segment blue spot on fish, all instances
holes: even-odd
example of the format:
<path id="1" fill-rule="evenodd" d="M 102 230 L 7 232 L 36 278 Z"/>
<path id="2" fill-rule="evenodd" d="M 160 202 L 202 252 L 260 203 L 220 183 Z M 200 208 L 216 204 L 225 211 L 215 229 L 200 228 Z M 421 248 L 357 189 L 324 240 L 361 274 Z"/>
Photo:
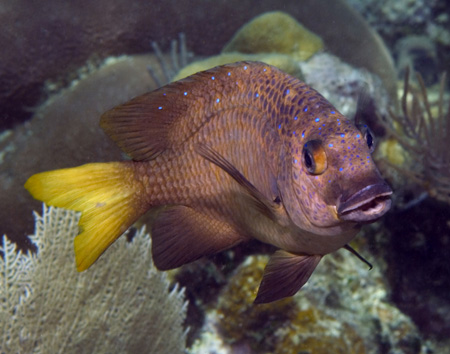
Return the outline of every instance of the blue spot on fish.
<path id="1" fill-rule="evenodd" d="M 160 106 L 158 108 L 159 110 L 163 110 L 161 109 L 164 107 Z"/>
<path id="2" fill-rule="evenodd" d="M 247 66 L 244 66 L 244 70 L 247 70 Z"/>
<path id="3" fill-rule="evenodd" d="M 184 92 L 184 96 L 187 96 L 188 93 L 186 92 Z"/>
<path id="4" fill-rule="evenodd" d="M 360 134 L 357 134 L 356 137 L 357 138 L 359 139 L 360 138 Z"/>
<path id="5" fill-rule="evenodd" d="M 335 114 L 335 111 L 331 111 L 330 114 Z"/>
<path id="6" fill-rule="evenodd" d="M 339 167 L 339 171 L 343 171 L 343 170 L 342 166 L 340 169 Z"/>
<path id="7" fill-rule="evenodd" d="M 231 72 L 227 72 L 229 73 L 226 75 L 231 76 Z"/>
<path id="8" fill-rule="evenodd" d="M 308 111 L 308 107 L 304 107 L 303 111 L 306 112 Z"/>
<path id="9" fill-rule="evenodd" d="M 216 100 L 216 103 L 219 103 L 220 101 L 220 99 L 218 97 Z"/>
<path id="10" fill-rule="evenodd" d="M 281 129 L 281 124 L 279 124 L 278 129 Z"/>
<path id="11" fill-rule="evenodd" d="M 333 147 L 333 143 L 332 145 L 331 143 L 327 146 L 332 147 Z"/>
<path id="12" fill-rule="evenodd" d="M 315 121 L 318 122 L 321 120 L 319 118 L 315 118 Z"/>
<path id="13" fill-rule="evenodd" d="M 213 76 L 210 78 L 213 80 L 215 80 L 215 77 Z"/>
<path id="14" fill-rule="evenodd" d="M 257 98 L 260 96 L 258 95 L 260 94 L 256 93 L 255 96 Z"/>
<path id="15" fill-rule="evenodd" d="M 298 120 L 298 117 L 296 116 L 295 115 L 294 120 Z"/>

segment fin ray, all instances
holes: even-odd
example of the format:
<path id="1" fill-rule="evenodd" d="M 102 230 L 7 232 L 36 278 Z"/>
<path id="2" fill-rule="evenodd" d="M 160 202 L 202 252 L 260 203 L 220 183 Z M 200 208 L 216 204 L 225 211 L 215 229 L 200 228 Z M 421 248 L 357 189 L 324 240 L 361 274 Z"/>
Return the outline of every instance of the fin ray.
<path id="1" fill-rule="evenodd" d="M 187 206 L 173 206 L 163 210 L 157 216 L 155 221 L 152 226 L 152 253 L 154 262 L 158 269 L 165 270 L 176 268 L 184 264 L 192 262 L 206 255 L 211 255 L 232 247 L 245 239 L 241 236 L 228 225 L 220 220 L 214 219 Z"/>
<path id="2" fill-rule="evenodd" d="M 145 210 L 143 204 L 139 202 L 138 193 L 140 186 L 134 178 L 134 170 L 128 162 L 117 162 L 115 163 L 96 163 L 88 164 L 77 167 L 51 171 L 36 174 L 30 177 L 24 187 L 31 193 L 34 198 L 41 200 L 47 204 L 81 212 L 79 224 L 81 233 L 75 237 L 74 246 L 78 272 L 90 267 L 107 248 L 130 226 L 134 223 Z"/>
<path id="3" fill-rule="evenodd" d="M 153 159 L 166 150 L 182 144 L 212 117 L 208 114 L 216 100 L 208 99 L 211 95 L 212 78 L 216 77 L 215 86 L 219 81 L 219 76 L 227 77 L 227 73 L 233 70 L 239 70 L 243 63 L 238 62 L 214 68 L 194 74 L 184 79 L 169 84 L 161 88 L 137 97 L 104 113 L 101 118 L 100 125 L 112 140 L 135 161 L 147 161 Z M 247 63 L 253 67 L 267 68 L 268 65 L 256 62 Z M 189 119 L 189 124 L 178 124 L 185 119 Z"/>
<path id="4" fill-rule="evenodd" d="M 298 255 L 282 250 L 277 250 L 271 258 L 264 271 L 263 278 L 260 285 L 257 296 L 255 300 L 255 304 L 272 302 L 286 297 L 293 296 L 308 280 L 322 257 L 321 255 Z"/>

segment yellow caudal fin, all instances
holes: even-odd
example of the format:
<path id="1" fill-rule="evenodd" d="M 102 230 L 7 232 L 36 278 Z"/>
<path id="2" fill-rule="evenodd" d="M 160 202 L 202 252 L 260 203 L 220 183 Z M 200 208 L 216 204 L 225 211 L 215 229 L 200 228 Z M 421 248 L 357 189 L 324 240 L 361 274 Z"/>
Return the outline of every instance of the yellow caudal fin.
<path id="1" fill-rule="evenodd" d="M 77 167 L 51 171 L 36 174 L 30 177 L 24 187 L 31 193 L 33 197 L 44 202 L 49 205 L 75 210 L 81 212 L 81 217 L 79 222 L 80 234 L 74 239 L 74 245 L 77 267 L 78 271 L 82 271 L 90 267 L 106 249 L 140 217 L 146 210 L 145 204 L 142 200 L 143 193 L 142 184 L 137 181 L 132 163 L 126 162 L 114 162 L 110 163 L 96 163 L 88 164 Z"/>

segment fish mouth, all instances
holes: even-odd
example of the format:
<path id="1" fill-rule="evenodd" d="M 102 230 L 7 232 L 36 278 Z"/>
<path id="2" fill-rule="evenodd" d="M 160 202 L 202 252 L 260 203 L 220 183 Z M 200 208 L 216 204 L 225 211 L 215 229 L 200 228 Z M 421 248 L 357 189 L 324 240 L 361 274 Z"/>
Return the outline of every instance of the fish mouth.
<path id="1" fill-rule="evenodd" d="M 387 184 L 383 183 L 384 184 L 378 184 L 370 185 L 357 192 L 344 201 L 339 201 L 337 211 L 339 219 L 349 221 L 353 221 L 359 223 L 370 223 L 375 221 L 385 214 L 391 208 L 391 200 L 390 195 L 392 194 L 392 190 Z"/>

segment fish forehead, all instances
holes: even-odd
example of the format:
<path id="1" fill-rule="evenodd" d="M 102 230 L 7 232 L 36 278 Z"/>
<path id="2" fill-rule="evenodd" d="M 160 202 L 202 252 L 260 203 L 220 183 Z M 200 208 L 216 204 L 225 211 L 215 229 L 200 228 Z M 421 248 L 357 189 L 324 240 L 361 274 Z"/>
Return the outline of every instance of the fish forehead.
<path id="1" fill-rule="evenodd" d="M 338 141 L 342 134 L 348 138 L 359 133 L 359 129 L 347 118 L 338 112 L 335 107 L 318 92 L 302 81 L 268 65 L 261 63 L 244 63 L 237 67 L 233 73 L 247 84 L 244 88 L 238 80 L 236 84 L 239 91 L 245 91 L 245 98 L 250 100 L 257 106 L 261 106 L 266 113 L 269 119 L 278 131 L 279 135 L 288 139 L 292 137 L 309 138 L 313 136 L 322 140 L 333 140 Z M 247 75 L 249 81 L 245 80 Z"/>
<path id="2" fill-rule="evenodd" d="M 311 140 L 316 139 L 322 141 L 324 147 L 335 162 L 341 161 L 344 169 L 348 167 L 352 171 L 362 166 L 370 169 L 371 161 L 370 153 L 363 135 L 353 122 L 336 110 L 337 109 L 319 93 L 306 84 L 298 80 L 289 80 L 266 89 L 269 93 L 269 99 L 272 94 L 272 102 L 267 103 L 267 109 L 271 114 L 281 139 L 285 141 L 292 156 L 299 162 L 297 157 L 301 154 L 304 144 Z M 261 98 L 265 104 L 265 97 Z"/>
<path id="3" fill-rule="evenodd" d="M 291 136 L 288 145 L 290 151 L 293 157 L 299 157 L 305 144 L 311 140 L 320 140 L 327 154 L 327 158 L 332 165 L 341 171 L 347 168 L 352 171 L 357 170 L 362 168 L 367 169 L 372 168 L 373 163 L 369 149 L 364 135 L 354 123 L 336 111 L 331 111 L 327 114 L 313 114 L 308 118 L 304 124 L 293 125 L 291 129 Z M 289 134 L 289 130 L 285 133 Z"/>

